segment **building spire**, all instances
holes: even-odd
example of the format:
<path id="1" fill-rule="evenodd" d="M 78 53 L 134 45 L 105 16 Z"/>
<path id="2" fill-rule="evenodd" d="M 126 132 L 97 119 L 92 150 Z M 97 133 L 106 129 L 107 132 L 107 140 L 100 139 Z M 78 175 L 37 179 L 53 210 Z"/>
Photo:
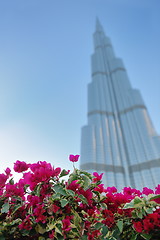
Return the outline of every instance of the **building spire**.
<path id="1" fill-rule="evenodd" d="M 96 17 L 96 31 L 103 31 L 103 28 L 100 22 L 98 17 Z"/>

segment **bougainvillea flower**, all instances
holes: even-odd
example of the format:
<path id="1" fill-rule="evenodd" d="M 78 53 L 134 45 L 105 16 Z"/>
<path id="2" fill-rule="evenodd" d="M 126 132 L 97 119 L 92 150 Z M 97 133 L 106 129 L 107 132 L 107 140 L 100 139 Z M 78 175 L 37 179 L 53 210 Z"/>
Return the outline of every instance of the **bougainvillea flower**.
<path id="1" fill-rule="evenodd" d="M 23 230 L 21 229 L 31 230 L 32 228 L 32 223 L 30 219 L 30 218 L 29 214 L 22 222 L 19 226 L 20 229 Z"/>
<path id="2" fill-rule="evenodd" d="M 93 189 L 93 190 L 99 192 L 100 193 L 104 192 L 104 184 L 98 184 L 100 185 L 96 185 L 98 186 Z"/>
<path id="3" fill-rule="evenodd" d="M 160 194 L 160 184 L 154 189 L 156 189 L 155 192 L 155 194 Z"/>
<path id="4" fill-rule="evenodd" d="M 30 206 L 35 207 L 39 202 L 40 204 L 40 198 L 37 196 L 29 195 L 28 194 L 27 199 L 29 203 L 28 206 Z"/>
<path id="5" fill-rule="evenodd" d="M 4 187 L 5 184 L 8 178 L 8 176 L 2 173 L 1 175 L 0 173 L 0 187 Z"/>
<path id="6" fill-rule="evenodd" d="M 112 187 L 108 187 L 106 188 L 106 192 L 113 193 L 117 192 L 117 188 L 113 186 Z"/>
<path id="7" fill-rule="evenodd" d="M 92 201 L 93 194 L 92 191 L 89 189 L 85 190 L 82 188 L 79 189 L 79 194 L 82 194 L 87 200 L 89 205 L 90 203 L 91 205 Z"/>
<path id="8" fill-rule="evenodd" d="M 145 187 L 144 186 L 142 193 L 143 194 L 147 195 L 152 194 L 154 194 L 154 191 L 152 189 Z"/>
<path id="9" fill-rule="evenodd" d="M 93 175 L 95 178 L 94 177 L 92 181 L 95 182 L 100 181 L 101 180 L 104 173 L 98 174 L 97 172 L 93 172 Z"/>
<path id="10" fill-rule="evenodd" d="M 157 228 L 157 230 L 160 226 L 160 214 L 156 212 L 155 213 L 149 214 L 147 215 L 143 221 L 143 224 L 145 232 L 148 233 L 155 228 Z"/>
<path id="11" fill-rule="evenodd" d="M 111 228 L 115 223 L 114 215 L 110 210 L 106 209 L 102 211 L 103 216 L 104 220 L 102 220 L 102 224 L 103 223 L 109 227 L 107 228 Z"/>
<path id="12" fill-rule="evenodd" d="M 7 185 L 6 183 L 6 189 L 5 196 L 8 197 L 19 196 L 23 198 L 24 198 L 24 189 L 21 187 L 19 187 L 18 183 L 12 184 L 8 183 Z"/>
<path id="13" fill-rule="evenodd" d="M 60 173 L 61 172 L 61 168 L 57 167 L 59 168 L 55 168 L 55 170 L 53 167 L 53 176 L 57 177 Z"/>
<path id="14" fill-rule="evenodd" d="M 77 162 L 80 156 L 81 155 L 69 155 L 69 160 L 72 162 Z"/>
<path id="15" fill-rule="evenodd" d="M 132 194 L 132 198 L 135 196 L 141 196 L 142 195 L 141 191 L 130 187 L 124 187 L 123 189 L 123 193 L 126 194 L 127 194 L 131 196 Z"/>
<path id="16" fill-rule="evenodd" d="M 80 184 L 76 182 L 78 182 L 78 180 L 75 180 L 73 181 L 69 184 L 67 185 L 67 189 L 69 189 L 75 191 L 80 187 Z"/>
<path id="17" fill-rule="evenodd" d="M 14 171 L 20 173 L 24 171 L 28 170 L 29 166 L 29 164 L 27 164 L 23 161 L 21 161 L 17 160 L 15 164 L 14 162 Z"/>
<path id="18" fill-rule="evenodd" d="M 56 213 L 60 208 L 60 207 L 54 204 L 53 203 L 52 208 L 53 212 Z"/>
<path id="19" fill-rule="evenodd" d="M 51 233 L 49 233 L 49 237 L 50 239 L 54 239 L 55 233 L 55 231 L 53 229 Z"/>
<path id="20" fill-rule="evenodd" d="M 134 221 L 133 225 L 135 229 L 138 233 L 141 233 L 143 230 L 143 226 L 141 222 L 139 221 L 135 222 Z"/>
<path id="21" fill-rule="evenodd" d="M 36 222 L 40 222 L 45 223 L 46 222 L 46 218 L 48 218 L 44 215 L 43 215 L 45 212 L 45 210 L 42 205 L 37 205 L 36 209 L 35 207 L 33 213 L 36 218 Z"/>
<path id="22" fill-rule="evenodd" d="M 12 176 L 11 171 L 11 169 L 10 168 L 6 168 L 5 172 L 8 177 L 11 176 Z"/>
<path id="23" fill-rule="evenodd" d="M 71 226 L 70 228 L 71 223 L 69 219 L 69 218 L 66 217 L 66 218 L 62 220 L 63 226 L 62 230 L 67 232 L 71 230 Z"/>

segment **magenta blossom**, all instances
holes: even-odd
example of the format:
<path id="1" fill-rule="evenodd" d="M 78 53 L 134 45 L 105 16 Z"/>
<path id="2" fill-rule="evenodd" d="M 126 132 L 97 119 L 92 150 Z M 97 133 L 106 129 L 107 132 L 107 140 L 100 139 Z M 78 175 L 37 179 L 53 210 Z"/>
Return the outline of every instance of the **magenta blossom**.
<path id="1" fill-rule="evenodd" d="M 8 177 L 11 176 L 12 176 L 10 168 L 6 168 L 5 172 Z"/>
<path id="2" fill-rule="evenodd" d="M 28 170 L 29 166 L 29 164 L 27 164 L 23 161 L 21 161 L 17 160 L 15 164 L 14 162 L 14 171 L 20 173 L 24 171 Z"/>
<path id="3" fill-rule="evenodd" d="M 67 232 L 71 230 L 71 226 L 70 228 L 71 223 L 69 217 L 66 217 L 66 218 L 62 220 L 63 226 L 62 230 L 66 231 Z"/>
<path id="4" fill-rule="evenodd" d="M 8 178 L 7 175 L 6 175 L 2 173 L 1 175 L 0 173 L 0 188 L 4 187 L 6 182 Z"/>
<path id="5" fill-rule="evenodd" d="M 69 158 L 70 161 L 73 162 L 77 162 L 79 158 L 80 155 L 70 155 Z"/>
<path id="6" fill-rule="evenodd" d="M 93 172 L 93 176 L 96 177 L 92 179 L 94 180 L 92 180 L 94 183 L 100 181 L 101 180 L 104 173 L 98 174 L 97 172 Z"/>
<path id="7" fill-rule="evenodd" d="M 142 193 L 143 194 L 147 195 L 152 194 L 154 194 L 154 191 L 152 189 L 145 187 L 144 186 Z"/>

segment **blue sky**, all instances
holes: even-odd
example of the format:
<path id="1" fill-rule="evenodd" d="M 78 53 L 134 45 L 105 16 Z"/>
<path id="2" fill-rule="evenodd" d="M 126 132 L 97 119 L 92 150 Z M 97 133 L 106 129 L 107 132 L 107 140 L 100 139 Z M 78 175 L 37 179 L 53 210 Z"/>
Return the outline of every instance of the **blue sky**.
<path id="1" fill-rule="evenodd" d="M 80 143 L 81 127 L 87 123 L 87 85 L 91 80 L 90 56 L 93 52 L 93 42 L 92 35 L 95 29 L 95 20 L 98 15 L 106 34 L 110 37 L 117 57 L 121 57 L 126 67 L 128 75 L 133 87 L 140 90 L 156 130 L 160 135 L 160 93 L 160 30 L 159 26 L 160 20 L 160 0 L 67 0 L 6 0 L 0 2 L 0 115 L 0 153 L 1 171 L 8 166 L 12 166 L 17 159 L 32 162 L 43 160 L 54 163 L 54 165 L 71 169 L 72 165 L 68 161 L 68 154 L 80 154 Z"/>

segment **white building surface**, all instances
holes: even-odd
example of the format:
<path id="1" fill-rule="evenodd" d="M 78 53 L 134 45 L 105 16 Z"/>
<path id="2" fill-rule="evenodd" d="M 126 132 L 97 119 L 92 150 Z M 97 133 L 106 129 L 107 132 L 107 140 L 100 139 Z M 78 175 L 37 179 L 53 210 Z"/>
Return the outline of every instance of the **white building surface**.
<path id="1" fill-rule="evenodd" d="M 94 53 L 92 56 L 92 81 L 88 86 L 88 124 L 82 128 L 81 143 L 81 159 L 80 168 L 92 172 L 96 171 L 99 173 L 104 173 L 103 180 L 105 186 L 116 186 L 119 190 L 126 186 L 136 187 L 137 189 L 141 189 L 146 186 L 150 188 L 153 188 L 160 183 L 160 136 L 158 136 L 152 124 L 145 105 L 139 90 L 133 89 L 130 83 L 123 63 L 120 58 L 115 57 L 111 41 L 105 34 L 101 25 L 97 19 L 96 26 L 96 31 L 94 34 Z"/>

